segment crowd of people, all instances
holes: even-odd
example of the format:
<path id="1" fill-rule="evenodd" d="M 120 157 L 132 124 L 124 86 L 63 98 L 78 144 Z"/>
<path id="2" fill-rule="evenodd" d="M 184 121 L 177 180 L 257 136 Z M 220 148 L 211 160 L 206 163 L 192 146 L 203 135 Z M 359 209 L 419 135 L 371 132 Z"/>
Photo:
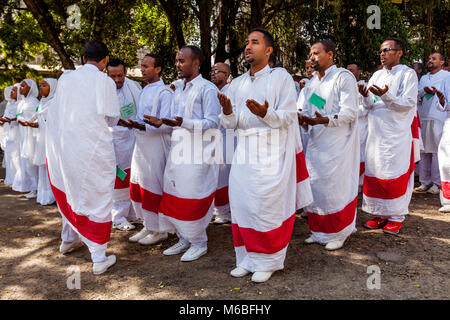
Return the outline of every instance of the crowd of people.
<path id="1" fill-rule="evenodd" d="M 253 282 L 266 282 L 274 272 L 283 268 L 297 212 L 307 218 L 311 234 L 304 242 L 323 244 L 328 251 L 340 249 L 351 234 L 355 232 L 358 193 L 362 192 L 362 210 L 374 216 L 363 225 L 369 229 L 382 229 L 385 234 L 398 234 L 407 214 L 414 187 L 415 164 L 420 160 L 418 173 L 421 184 L 415 191 L 440 194 L 442 213 L 450 213 L 450 73 L 444 69 L 445 59 L 439 52 L 431 54 L 425 66 L 429 72 L 423 76 L 420 63 L 409 67 L 399 62 L 406 49 L 400 39 L 388 38 L 381 43 L 379 53 L 381 65 L 367 83 L 361 79 L 361 64 L 355 60 L 343 68 L 335 65 L 336 45 L 328 39 L 312 44 L 305 66 L 308 77 L 292 76 L 274 60 L 274 37 L 267 31 L 256 27 L 247 36 L 244 54 L 250 70 L 230 81 L 230 66 L 220 62 L 213 65 L 208 82 L 199 72 L 204 57 L 200 48 L 189 45 L 181 48 L 175 57 L 179 80 L 167 85 L 161 77 L 165 64 L 164 57 L 148 53 L 140 62 L 144 86 L 128 78 L 126 65 L 121 59 L 109 59 L 107 45 L 93 39 L 84 45 L 83 66 L 75 70 L 66 70 L 59 79 L 45 78 L 39 81 L 39 91 L 35 80 L 26 79 L 3 90 L 8 104 L 0 121 L 0 143 L 4 152 L 3 165 L 6 169 L 5 184 L 46 206 L 56 201 L 62 220 L 60 252 L 66 254 L 86 244 L 91 254 L 94 275 L 103 273 L 117 261 L 115 255 L 105 255 L 112 228 L 129 232 L 142 223 L 142 229 L 128 238 L 130 242 L 149 246 L 166 240 L 171 232 L 176 234 L 178 242 L 164 251 L 164 255 L 181 255 L 181 261 L 194 261 L 207 253 L 207 228 L 211 221 L 216 224 L 231 223 L 237 265 L 229 273 L 234 277 L 242 277 L 252 273 Z"/>

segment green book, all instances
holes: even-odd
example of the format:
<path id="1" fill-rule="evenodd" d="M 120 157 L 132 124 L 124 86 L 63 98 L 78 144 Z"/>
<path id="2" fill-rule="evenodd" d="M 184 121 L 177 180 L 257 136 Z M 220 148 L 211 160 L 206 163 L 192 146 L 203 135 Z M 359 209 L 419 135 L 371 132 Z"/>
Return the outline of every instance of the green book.
<path id="1" fill-rule="evenodd" d="M 326 101 L 326 100 L 314 93 L 313 93 L 309 99 L 308 101 L 312 104 L 316 106 L 317 108 L 322 109 Z"/>
<path id="2" fill-rule="evenodd" d="M 433 94 L 427 94 L 429 93 L 425 94 L 425 97 L 428 101 L 432 96 L 433 98 Z"/>
<path id="3" fill-rule="evenodd" d="M 121 167 L 116 166 L 116 175 L 119 179 L 123 181 L 126 178 L 127 174 L 127 173 L 120 168 Z"/>
<path id="4" fill-rule="evenodd" d="M 136 109 L 133 103 L 130 103 L 120 108 L 120 111 L 122 119 L 127 119 L 135 115 L 136 113 Z"/>

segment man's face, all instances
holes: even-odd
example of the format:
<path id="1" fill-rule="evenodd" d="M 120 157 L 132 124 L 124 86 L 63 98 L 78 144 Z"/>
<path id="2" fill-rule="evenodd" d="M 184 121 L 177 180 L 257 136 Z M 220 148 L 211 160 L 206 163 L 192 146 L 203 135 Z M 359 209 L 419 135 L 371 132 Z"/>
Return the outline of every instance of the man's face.
<path id="1" fill-rule="evenodd" d="M 347 67 L 347 71 L 348 69 L 351 73 L 352 72 L 356 79 L 359 79 L 359 77 L 361 73 L 361 71 L 356 64 L 349 64 Z"/>
<path id="2" fill-rule="evenodd" d="M 445 62 L 441 60 L 439 54 L 431 54 L 428 59 L 427 65 L 427 69 L 430 71 L 433 71 L 437 69 L 441 69 L 444 63 Z"/>
<path id="3" fill-rule="evenodd" d="M 313 67 L 312 66 L 311 62 L 308 60 L 305 65 L 308 78 L 311 79 L 313 75 L 314 70 L 315 71 Z"/>
<path id="4" fill-rule="evenodd" d="M 47 97 L 49 95 L 50 91 L 50 87 L 48 83 L 44 80 L 42 78 L 39 82 L 39 89 L 41 97 Z"/>
<path id="5" fill-rule="evenodd" d="M 22 81 L 20 85 L 20 94 L 24 96 L 24 97 L 28 97 L 27 96 L 30 90 L 30 88 L 25 81 Z"/>
<path id="6" fill-rule="evenodd" d="M 155 80 L 158 76 L 160 71 L 161 71 L 161 67 L 154 67 L 155 61 L 156 60 L 152 57 L 146 56 L 142 59 L 141 64 L 141 71 L 144 82 L 151 82 Z"/>
<path id="7" fill-rule="evenodd" d="M 115 82 L 116 86 L 117 90 L 118 89 L 122 88 L 125 80 L 126 74 L 125 68 L 122 64 L 117 66 L 108 66 L 107 69 L 107 73 L 110 78 Z"/>
<path id="8" fill-rule="evenodd" d="M 220 86 L 221 85 L 226 84 L 227 80 L 229 76 L 229 71 L 228 73 L 227 69 L 224 64 L 220 63 L 217 63 L 212 67 L 211 72 L 211 82 L 213 82 L 216 86 Z"/>
<path id="9" fill-rule="evenodd" d="M 402 51 L 396 46 L 395 41 L 389 40 L 384 42 L 383 42 L 380 47 L 380 61 L 383 67 L 385 66 L 388 67 L 398 65 L 402 54 Z"/>
<path id="10" fill-rule="evenodd" d="M 332 51 L 328 52 L 327 53 L 324 47 L 321 43 L 316 43 L 311 47 L 310 54 L 310 59 L 312 68 L 316 71 L 318 70 L 322 70 L 323 69 L 333 61 L 333 55 Z"/>
<path id="11" fill-rule="evenodd" d="M 245 55 L 245 60 L 251 65 L 255 63 L 260 64 L 264 62 L 265 60 L 268 61 L 270 55 L 273 51 L 273 48 L 267 46 L 264 38 L 264 34 L 260 32 L 256 31 L 249 34 L 246 41 L 246 46 L 244 51 Z"/>
<path id="12" fill-rule="evenodd" d="M 183 48 L 177 53 L 176 58 L 176 66 L 179 78 L 183 79 L 184 78 L 188 78 L 193 75 L 196 71 L 197 70 L 199 70 L 199 62 L 197 59 L 193 59 L 192 52 L 189 48 Z"/>
<path id="13" fill-rule="evenodd" d="M 15 100 L 17 100 L 17 88 L 18 87 L 14 86 L 11 91 L 10 97 Z"/>

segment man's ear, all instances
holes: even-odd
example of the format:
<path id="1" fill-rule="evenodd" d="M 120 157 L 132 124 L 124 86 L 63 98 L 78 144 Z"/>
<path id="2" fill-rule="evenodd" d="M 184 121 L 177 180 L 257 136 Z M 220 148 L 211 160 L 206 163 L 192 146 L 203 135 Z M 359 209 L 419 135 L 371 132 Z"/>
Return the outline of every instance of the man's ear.
<path id="1" fill-rule="evenodd" d="M 273 52 L 273 50 L 274 52 L 273 47 L 267 47 L 266 50 L 266 56 L 270 56 Z"/>
<path id="2" fill-rule="evenodd" d="M 163 69 L 159 66 L 160 67 L 156 67 L 155 70 L 158 74 L 159 76 L 160 74 L 162 70 Z"/>
<path id="3" fill-rule="evenodd" d="M 86 59 L 83 55 L 82 60 L 83 60 L 83 64 L 86 64 Z"/>

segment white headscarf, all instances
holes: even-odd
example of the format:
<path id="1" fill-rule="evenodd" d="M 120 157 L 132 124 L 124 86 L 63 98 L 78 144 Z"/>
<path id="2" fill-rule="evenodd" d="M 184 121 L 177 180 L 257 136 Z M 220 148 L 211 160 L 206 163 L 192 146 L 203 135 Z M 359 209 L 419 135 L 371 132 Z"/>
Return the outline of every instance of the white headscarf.
<path id="1" fill-rule="evenodd" d="M 49 103 L 53 98 L 55 94 L 58 80 L 53 78 L 44 78 L 43 80 L 50 86 L 50 90 L 48 96 L 44 97 L 41 98 L 39 108 L 39 112 L 45 111 L 48 107 Z"/>
<path id="2" fill-rule="evenodd" d="M 29 98 L 32 97 L 37 98 L 39 93 L 37 85 L 35 81 L 30 79 L 24 79 L 23 81 L 27 82 L 26 83 L 30 88 L 30 90 L 28 94 L 25 98 Z"/>
<path id="3" fill-rule="evenodd" d="M 11 93 L 13 86 L 6 86 L 4 90 L 4 94 L 5 100 L 9 102 L 13 100 L 11 97 Z"/>

